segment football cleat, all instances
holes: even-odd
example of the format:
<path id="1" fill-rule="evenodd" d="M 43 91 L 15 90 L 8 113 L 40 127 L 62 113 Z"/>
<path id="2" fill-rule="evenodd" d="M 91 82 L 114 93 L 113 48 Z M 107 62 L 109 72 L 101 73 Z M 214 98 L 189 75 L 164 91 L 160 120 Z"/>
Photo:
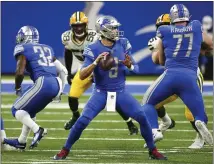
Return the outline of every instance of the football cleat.
<path id="1" fill-rule="evenodd" d="M 75 123 L 79 117 L 78 115 L 78 117 L 74 116 L 69 120 L 69 121 L 65 123 L 64 128 L 66 130 L 70 130 Z"/>
<path id="2" fill-rule="evenodd" d="M 188 147 L 190 149 L 199 149 L 203 148 L 204 144 L 204 139 L 202 137 L 198 132 L 196 136 L 196 137 L 193 143 L 191 143 L 193 144 Z"/>
<path id="3" fill-rule="evenodd" d="M 11 146 L 17 149 L 24 150 L 26 147 L 26 143 L 19 143 L 18 139 L 12 139 L 14 140 L 10 139 L 12 140 L 8 139 L 5 138 L 3 142 L 4 146 L 6 144 Z"/>
<path id="4" fill-rule="evenodd" d="M 154 143 L 155 143 L 162 140 L 163 139 L 163 135 L 161 131 L 159 130 L 157 130 L 156 133 L 153 133 L 153 137 Z M 147 144 L 145 142 L 144 147 L 145 148 L 147 148 Z"/>
<path id="5" fill-rule="evenodd" d="M 10 151 L 19 150 L 16 148 L 7 144 L 3 144 L 1 145 L 2 151 Z M 18 149 L 20 150 L 21 150 L 23 149 Z"/>
<path id="6" fill-rule="evenodd" d="M 212 135 L 207 128 L 205 123 L 199 120 L 197 120 L 196 122 L 195 120 L 195 125 L 197 128 L 202 137 L 207 144 L 212 145 L 213 143 L 213 139 Z"/>
<path id="7" fill-rule="evenodd" d="M 171 121 L 167 122 L 163 122 L 162 120 L 159 126 L 159 128 L 163 134 L 167 129 L 171 129 L 175 127 L 175 122 L 172 118 Z"/>
<path id="8" fill-rule="evenodd" d="M 166 157 L 160 153 L 158 151 L 155 147 L 154 149 L 149 151 L 149 159 L 162 160 L 167 160 L 167 157 Z"/>
<path id="9" fill-rule="evenodd" d="M 61 160 L 65 159 L 68 155 L 70 151 L 64 147 L 63 147 L 61 151 L 57 154 L 55 155 L 53 159 L 56 160 Z"/>
<path id="10" fill-rule="evenodd" d="M 130 126 L 128 126 L 129 131 L 130 131 L 129 135 L 137 135 L 138 133 L 138 128 L 134 125 Z"/>
<path id="11" fill-rule="evenodd" d="M 35 133 L 31 144 L 29 148 L 32 149 L 35 147 L 37 147 L 37 145 L 38 145 L 40 140 L 47 134 L 47 129 L 45 129 L 41 127 L 40 126 L 38 132 Z"/>

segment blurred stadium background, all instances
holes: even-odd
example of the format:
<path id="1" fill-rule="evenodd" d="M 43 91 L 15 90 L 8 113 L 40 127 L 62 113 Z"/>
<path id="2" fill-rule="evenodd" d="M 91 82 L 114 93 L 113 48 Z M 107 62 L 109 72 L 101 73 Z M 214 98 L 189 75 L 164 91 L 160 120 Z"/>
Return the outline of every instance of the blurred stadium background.
<path id="1" fill-rule="evenodd" d="M 132 55 L 140 66 L 140 71 L 141 75 L 157 75 L 163 72 L 163 67 L 153 64 L 150 56 L 150 52 L 147 47 L 148 40 L 155 35 L 155 23 L 158 16 L 164 13 L 167 13 L 172 5 L 180 2 L 2 2 L 2 74 L 13 74 L 15 70 L 15 60 L 13 57 L 13 52 L 15 44 L 15 37 L 21 26 L 28 25 L 34 26 L 39 30 L 40 36 L 40 41 L 53 47 L 56 57 L 63 61 L 63 50 L 64 48 L 61 42 L 61 34 L 65 31 L 69 29 L 69 19 L 72 13 L 78 10 L 84 11 L 89 18 L 89 28 L 95 29 L 94 28 L 96 18 L 100 15 L 111 15 L 117 18 L 122 25 L 120 30 L 123 30 L 125 35 L 130 41 L 133 47 Z M 202 22 L 204 30 L 212 34 L 213 26 L 213 2 L 183 2 L 188 8 L 190 12 L 192 20 L 196 19 Z M 199 60 L 206 79 L 207 78 L 212 79 L 213 64 L 212 66 L 212 57 L 204 57 Z"/>
<path id="2" fill-rule="evenodd" d="M 150 52 L 147 47 L 148 40 L 155 35 L 155 23 L 158 16 L 169 11 L 170 7 L 176 3 L 181 2 L 173 2 L 1 2 L 2 27 L 1 35 L 2 39 L 1 46 L 1 71 L 2 75 L 1 92 L 2 96 L 1 113 L 5 121 L 6 132 L 8 137 L 16 137 L 20 134 L 21 126 L 12 116 L 10 110 L 12 104 L 16 98 L 14 94 L 14 75 L 16 64 L 13 54 L 15 44 L 15 37 L 21 26 L 28 25 L 34 26 L 39 30 L 40 36 L 40 42 L 52 46 L 55 52 L 55 56 L 63 62 L 63 54 L 64 48 L 61 42 L 61 34 L 65 31 L 69 29 L 69 19 L 72 13 L 78 10 L 83 11 L 89 16 L 89 28 L 94 28 L 95 20 L 99 15 L 111 15 L 117 18 L 122 24 L 121 30 L 125 30 L 125 35 L 130 41 L 133 47 L 132 55 L 138 63 L 140 67 L 140 76 L 128 76 L 128 89 L 140 102 L 143 94 L 154 79 L 163 72 L 163 67 L 153 64 L 151 59 Z M 161 164 L 161 162 L 148 160 L 148 155 L 146 150 L 142 146 L 144 142 L 140 135 L 134 136 L 128 136 L 128 131 L 125 124 L 118 115 L 117 113 L 108 113 L 104 110 L 84 132 L 80 140 L 75 145 L 69 159 L 61 163 L 70 163 L 74 164 L 79 163 L 128 163 L 133 164 L 142 163 L 146 164 L 151 163 L 157 163 Z M 68 134 L 63 128 L 64 123 L 71 115 L 67 102 L 67 96 L 63 95 L 61 104 L 51 104 L 43 111 L 37 115 L 37 120 L 40 125 L 49 129 L 49 133 L 36 150 L 29 151 L 28 148 L 25 153 L 17 152 L 3 152 L 2 157 L 2 163 L 28 163 L 32 164 L 53 163 L 58 164 L 62 162 L 55 162 L 51 159 L 56 152 L 61 148 Z M 195 133 L 191 126 L 184 116 L 184 106 L 180 100 L 178 100 L 166 106 L 169 113 L 176 121 L 176 128 L 165 134 L 165 139 L 156 145 L 169 157 L 169 161 L 163 162 L 169 164 L 212 164 L 213 148 L 206 145 L 204 149 L 195 151 L 186 149 L 195 137 Z M 205 77 L 206 81 L 204 85 L 204 99 L 209 120 L 208 128 L 212 130 L 213 120 L 213 57 L 204 57 L 200 59 L 200 66 Z M 201 21 L 204 29 L 212 36 L 213 28 L 213 2 L 182 2 L 189 10 L 192 16 L 191 19 L 196 19 Z M 91 90 L 90 88 L 80 100 L 80 107 L 83 108 L 89 97 Z M 25 86 L 32 84 L 27 76 L 24 83 Z M 66 93 L 69 89 L 68 84 L 65 89 Z M 74 65 L 73 71 L 76 70 Z"/>

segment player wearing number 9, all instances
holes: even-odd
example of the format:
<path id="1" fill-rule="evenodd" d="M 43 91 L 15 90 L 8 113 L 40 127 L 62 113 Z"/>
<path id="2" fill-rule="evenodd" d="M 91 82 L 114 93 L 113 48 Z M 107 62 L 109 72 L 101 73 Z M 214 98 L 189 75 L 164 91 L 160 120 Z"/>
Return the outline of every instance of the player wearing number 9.
<path id="1" fill-rule="evenodd" d="M 72 75 L 71 70 L 72 65 L 73 67 L 73 57 L 77 58 L 80 65 L 81 66 L 84 60 L 83 51 L 85 47 L 94 42 L 99 38 L 99 36 L 95 30 L 88 29 L 88 19 L 86 15 L 82 12 L 78 11 L 71 15 L 70 22 L 71 30 L 66 31 L 62 35 L 62 43 L 64 44 L 65 48 L 64 57 L 65 55 L 65 63 L 68 73 L 68 77 L 67 79 L 69 84 L 71 85 L 70 90 L 68 96 L 68 100 L 69 106 L 73 114 L 69 121 L 66 122 L 64 126 L 65 130 L 69 130 L 74 124 L 79 117 L 80 115 L 78 108 L 79 104 L 79 99 L 88 88 L 91 87 L 92 83 L 92 74 L 87 78 L 83 80 L 80 79 L 80 73 L 79 69 L 76 73 Z M 132 120 L 123 113 L 118 109 L 117 110 L 118 112 L 123 119 L 124 119 L 128 126 L 129 132 L 130 130 L 130 135 L 139 133 L 138 132 L 138 128 L 133 124 Z M 117 67 L 113 67 L 115 68 L 112 68 L 112 77 L 117 76 Z"/>
<path id="2" fill-rule="evenodd" d="M 159 37 L 156 50 L 153 52 L 153 56 L 157 57 L 156 61 L 165 67 L 165 71 L 150 87 L 147 92 L 144 96 L 144 104 L 149 104 L 155 106 L 161 103 L 169 97 L 175 94 L 180 97 L 183 102 L 190 110 L 193 116 L 195 126 L 204 141 L 209 144 L 213 144 L 213 139 L 211 134 L 208 130 L 205 123 L 207 120 L 202 94 L 198 86 L 197 81 L 198 59 L 202 43 L 207 45 L 207 50 L 209 51 L 213 49 L 213 45 L 212 41 L 206 34 L 202 32 L 201 24 L 198 20 L 190 21 L 189 12 L 187 8 L 182 4 L 177 4 L 172 7 L 170 11 L 171 25 L 164 25 L 159 27 L 157 31 L 157 37 Z M 147 114 L 149 120 L 153 120 L 156 122 L 152 123 L 152 129 L 158 129 L 158 124 L 156 116 L 157 114 L 155 108 L 149 108 Z"/>
<path id="3" fill-rule="evenodd" d="M 74 143 L 79 139 L 83 131 L 96 116 L 104 109 L 106 105 L 108 109 L 107 100 L 112 101 L 112 108 L 120 108 L 126 115 L 131 117 L 140 123 L 141 134 L 146 141 L 149 148 L 149 154 L 151 158 L 156 159 L 166 159 L 163 155 L 158 152 L 154 144 L 153 139 L 152 132 L 150 126 L 139 102 L 130 95 L 125 89 L 125 81 L 126 71 L 132 71 L 136 73 L 139 71 L 138 65 L 130 58 L 126 54 L 130 55 L 131 47 L 129 41 L 125 38 L 120 37 L 122 33 L 118 29 L 120 25 L 118 21 L 114 17 L 108 16 L 104 16 L 99 18 L 96 24 L 97 31 L 101 34 L 101 40 L 98 40 L 94 43 L 89 45 L 84 51 L 85 60 L 80 73 L 80 78 L 83 80 L 87 78 L 93 72 L 94 77 L 95 87 L 91 96 L 83 110 L 82 114 L 74 125 L 71 129 L 67 140 L 62 150 L 58 154 L 53 157 L 57 160 L 65 159 Z M 115 66 L 109 71 L 104 71 L 98 63 L 106 55 L 110 55 L 119 61 L 121 60 L 123 62 L 115 62 Z M 113 93 L 113 97 L 111 96 Z"/>
<path id="4" fill-rule="evenodd" d="M 4 139 L 4 143 L 5 143 L 20 149 L 25 149 L 28 135 L 31 129 L 33 131 L 34 135 L 30 148 L 36 147 L 38 143 L 47 132 L 47 130 L 41 127 L 34 122 L 36 114 L 42 110 L 55 98 L 59 99 L 64 86 L 67 74 L 67 70 L 59 61 L 54 58 L 54 54 L 52 49 L 50 46 L 43 44 L 39 44 L 39 35 L 38 31 L 35 27 L 29 26 L 23 26 L 19 31 L 16 38 L 17 44 L 14 51 L 14 56 L 17 61 L 17 66 L 15 76 L 15 87 L 16 93 L 19 97 L 14 103 L 11 109 L 14 117 L 23 124 L 22 132 L 19 138 L 14 140 Z M 26 89 L 22 90 L 21 85 L 24 78 L 24 73 L 25 69 L 30 75 L 30 77 L 34 84 Z M 57 72 L 60 76 L 60 78 L 57 77 Z"/>

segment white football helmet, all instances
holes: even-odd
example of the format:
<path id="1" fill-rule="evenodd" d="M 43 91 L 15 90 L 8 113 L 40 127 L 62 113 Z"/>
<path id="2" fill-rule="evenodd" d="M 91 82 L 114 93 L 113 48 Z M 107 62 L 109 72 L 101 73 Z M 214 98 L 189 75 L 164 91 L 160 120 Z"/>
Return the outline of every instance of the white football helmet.
<path id="1" fill-rule="evenodd" d="M 16 37 L 16 42 L 17 44 L 21 44 L 21 43 L 23 44 L 32 42 L 33 43 L 38 43 L 39 41 L 39 33 L 37 29 L 35 27 L 31 26 L 23 26 L 18 32 L 18 33 Z"/>
<path id="2" fill-rule="evenodd" d="M 186 21 L 189 22 L 190 15 L 188 9 L 182 4 L 176 4 L 172 6 L 170 10 L 170 14 L 171 22 L 174 23 L 178 22 L 182 22 Z"/>

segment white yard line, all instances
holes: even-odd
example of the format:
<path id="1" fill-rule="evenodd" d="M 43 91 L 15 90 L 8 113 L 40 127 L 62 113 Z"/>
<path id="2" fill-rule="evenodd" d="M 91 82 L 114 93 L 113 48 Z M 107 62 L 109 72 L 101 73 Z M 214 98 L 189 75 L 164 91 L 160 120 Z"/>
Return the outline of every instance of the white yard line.
<path id="1" fill-rule="evenodd" d="M 83 162 L 85 163 L 81 162 L 74 162 L 74 160 L 67 160 L 67 159 L 63 161 L 61 160 L 60 162 L 59 160 L 57 161 L 51 160 L 53 161 L 44 161 L 46 160 L 42 161 L 38 161 L 37 159 L 37 162 L 3 162 L 1 163 L 8 164 L 157 164 L 157 163 L 141 163 L 143 162 L 139 163 L 123 163 L 125 162 L 121 163 L 117 163 L 119 162 L 114 163 L 110 162 L 112 163 L 96 163 L 88 162 L 90 163 Z M 158 162 L 158 164 L 164 164 L 166 163 L 160 163 Z M 72 157 L 71 159 L 73 159 Z M 168 164 L 170 164 L 169 162 Z"/>
<path id="2" fill-rule="evenodd" d="M 82 137 L 84 138 L 80 138 L 80 140 L 84 140 L 88 141 L 92 140 L 93 141 L 141 141 L 141 142 L 145 140 L 142 138 L 92 138 Z M 173 142 L 171 141 L 175 142 L 173 141 L 186 142 L 190 142 L 194 140 L 192 139 L 164 139 L 164 141 L 165 141 L 169 142 L 167 141 Z M 44 140 L 65 140 L 68 138 L 66 137 L 45 137 Z M 14 139 L 17 137 L 8 136 L 8 138 Z M 29 137 L 29 139 L 31 139 L 34 137 Z"/>
<path id="3" fill-rule="evenodd" d="M 92 120 L 93 123 L 124 123 L 124 121 L 122 120 Z M 53 123 L 54 121 L 54 123 L 59 122 L 65 122 L 68 120 L 61 120 L 63 119 L 55 120 L 49 120 L 39 119 L 35 121 L 38 122 L 49 122 Z M 4 119 L 5 122 L 15 122 L 18 120 L 14 119 Z M 184 124 L 188 123 L 189 125 L 189 121 L 176 121 L 177 124 Z M 213 121 L 209 121 L 208 124 L 213 124 Z"/>
<path id="4" fill-rule="evenodd" d="M 46 108 L 55 109 L 69 109 L 69 107 L 68 103 L 51 103 L 47 105 Z M 186 106 L 182 105 L 178 105 L 175 104 L 171 105 L 166 105 L 165 107 L 169 109 L 174 108 L 182 108 L 182 109 Z M 13 104 L 1 104 L 1 108 L 11 108 Z M 79 108 L 82 108 L 80 109 L 85 108 L 83 107 L 87 104 L 85 103 L 81 103 L 79 104 Z M 213 105 L 205 105 L 206 108 L 213 108 Z"/>
<path id="5" fill-rule="evenodd" d="M 99 128 L 86 128 L 85 131 L 127 131 L 127 129 L 114 129 L 104 128 L 106 129 L 102 128 L 103 129 Z M 189 130 L 175 129 L 176 130 L 172 129 L 170 129 L 166 131 L 175 132 L 195 132 L 195 130 Z M 63 128 L 47 128 L 49 132 L 50 131 L 65 131 L 65 129 Z M 13 130 L 20 130 L 23 128 L 6 128 L 4 129 L 8 131 L 9 130 L 15 131 Z M 212 131 L 211 129 L 210 131 Z"/>
<path id="6" fill-rule="evenodd" d="M 70 112 L 61 112 L 60 110 L 56 112 L 57 111 L 51 112 L 44 112 L 45 110 L 43 111 L 39 114 L 46 115 L 60 115 L 58 114 L 62 115 L 66 115 L 71 116 L 72 112 L 71 114 L 71 110 Z M 118 116 L 120 115 L 116 112 L 112 113 L 111 112 L 105 113 L 101 112 L 100 114 L 99 112 L 99 116 Z M 170 111 L 169 115 L 172 116 L 180 116 L 184 117 L 184 113 L 181 114 L 177 113 L 171 113 Z M 11 111 L 1 111 L 2 114 L 10 114 L 11 116 Z M 211 114 L 207 114 L 207 116 L 214 116 Z"/>
<path id="7" fill-rule="evenodd" d="M 143 81 L 144 79 L 142 76 L 142 81 L 135 81 L 134 80 L 126 81 L 126 84 L 129 85 L 150 85 L 156 80 L 153 80 Z M 1 82 L 1 84 L 14 84 L 14 80 L 8 79 L 2 79 Z M 211 86 L 213 85 L 213 81 L 204 81 L 203 84 L 206 85 L 211 85 Z M 32 80 L 25 80 L 24 79 L 23 84 L 33 84 Z"/>

